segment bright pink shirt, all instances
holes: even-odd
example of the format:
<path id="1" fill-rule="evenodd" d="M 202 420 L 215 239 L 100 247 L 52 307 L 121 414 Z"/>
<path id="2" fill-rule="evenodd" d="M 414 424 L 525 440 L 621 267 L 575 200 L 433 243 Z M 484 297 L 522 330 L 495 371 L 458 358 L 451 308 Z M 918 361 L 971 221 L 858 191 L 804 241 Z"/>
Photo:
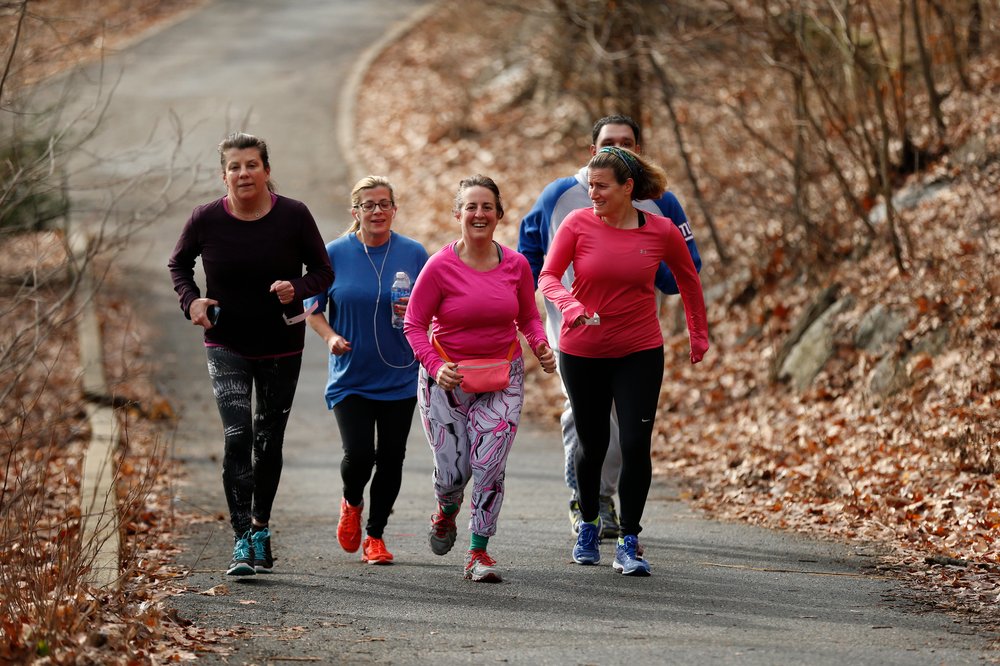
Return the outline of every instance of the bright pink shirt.
<path id="1" fill-rule="evenodd" d="M 504 358 L 519 329 L 532 349 L 547 341 L 535 301 L 533 277 L 528 263 L 524 256 L 514 250 L 502 246 L 502 259 L 498 266 L 488 271 L 478 271 L 465 264 L 456 253 L 455 240 L 430 257 L 414 285 L 406 310 L 404 332 L 416 356 L 433 379 L 444 362 L 428 339 L 428 327 L 453 362 L 470 358 Z M 520 344 L 515 346 L 513 358 L 521 356 Z"/>
<path id="2" fill-rule="evenodd" d="M 668 218 L 644 212 L 645 224 L 636 229 L 617 229 L 604 224 L 589 207 L 571 212 L 561 224 L 548 251 L 539 279 L 539 287 L 545 296 L 559 308 L 563 316 L 559 349 L 573 355 L 592 358 L 617 358 L 662 345 L 663 339 L 657 313 L 653 278 L 662 259 L 676 278 L 684 305 L 690 339 L 692 362 L 699 361 L 708 347 L 707 319 L 700 280 L 682 235 Z M 600 324 L 568 328 L 580 314 L 599 314 Z M 572 261 L 575 276 L 570 293 L 559 281 Z"/>

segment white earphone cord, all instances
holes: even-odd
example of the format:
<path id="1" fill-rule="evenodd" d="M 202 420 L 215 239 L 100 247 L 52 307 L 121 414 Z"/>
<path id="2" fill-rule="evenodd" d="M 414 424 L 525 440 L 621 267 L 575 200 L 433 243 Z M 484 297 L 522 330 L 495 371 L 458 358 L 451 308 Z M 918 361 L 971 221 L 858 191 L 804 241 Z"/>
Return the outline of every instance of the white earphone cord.
<path id="1" fill-rule="evenodd" d="M 410 362 L 405 365 L 396 365 L 386 360 L 381 350 L 378 338 L 378 327 L 377 327 L 379 304 L 380 305 L 382 277 L 385 265 L 391 246 L 391 233 L 389 239 L 385 254 L 383 257 L 381 268 L 377 268 L 370 256 L 367 245 L 364 240 L 364 230 L 359 226 L 359 231 L 361 235 L 361 241 L 366 255 L 377 277 L 377 283 L 376 300 L 373 315 L 373 333 L 377 352 L 382 362 L 387 366 L 398 369 L 404 369 L 413 365 L 416 361 L 415 355 Z M 392 304 L 390 304 L 390 315 L 392 312 Z"/>

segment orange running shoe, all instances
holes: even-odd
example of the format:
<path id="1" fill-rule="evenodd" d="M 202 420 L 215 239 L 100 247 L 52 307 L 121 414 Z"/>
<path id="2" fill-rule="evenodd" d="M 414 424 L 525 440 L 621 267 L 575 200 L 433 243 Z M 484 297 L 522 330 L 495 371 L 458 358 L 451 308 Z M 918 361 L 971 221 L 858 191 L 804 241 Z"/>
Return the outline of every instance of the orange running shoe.
<path id="1" fill-rule="evenodd" d="M 394 557 L 386 548 L 383 539 L 375 538 L 369 536 L 365 538 L 362 548 L 362 561 L 372 565 L 379 565 L 392 564 Z"/>
<path id="2" fill-rule="evenodd" d="M 352 553 L 357 551 L 361 543 L 361 522 L 363 507 L 363 503 L 356 507 L 349 504 L 346 499 L 342 498 L 340 510 L 340 516 L 337 531 L 338 542 L 345 551 Z"/>

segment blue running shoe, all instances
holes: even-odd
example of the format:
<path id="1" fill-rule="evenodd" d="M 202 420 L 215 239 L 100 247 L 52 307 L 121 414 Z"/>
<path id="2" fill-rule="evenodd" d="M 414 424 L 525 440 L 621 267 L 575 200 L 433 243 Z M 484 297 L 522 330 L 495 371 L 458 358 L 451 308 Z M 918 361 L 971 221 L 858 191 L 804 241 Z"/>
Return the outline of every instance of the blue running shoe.
<path id="1" fill-rule="evenodd" d="M 256 571 L 254 565 L 254 551 L 249 530 L 242 537 L 236 537 L 235 542 L 232 559 L 226 573 L 232 576 L 242 576 L 255 575 Z"/>
<path id="2" fill-rule="evenodd" d="M 581 522 L 577 542 L 573 549 L 573 561 L 582 565 L 595 565 L 599 563 L 601 557 L 599 549 L 601 530 L 601 526 L 586 522 Z"/>
<path id="3" fill-rule="evenodd" d="M 614 570 L 626 575 L 641 576 L 650 576 L 650 565 L 647 561 L 637 554 L 638 540 L 636 536 L 632 535 L 624 536 L 624 543 L 617 546 L 616 556 L 612 565 Z"/>

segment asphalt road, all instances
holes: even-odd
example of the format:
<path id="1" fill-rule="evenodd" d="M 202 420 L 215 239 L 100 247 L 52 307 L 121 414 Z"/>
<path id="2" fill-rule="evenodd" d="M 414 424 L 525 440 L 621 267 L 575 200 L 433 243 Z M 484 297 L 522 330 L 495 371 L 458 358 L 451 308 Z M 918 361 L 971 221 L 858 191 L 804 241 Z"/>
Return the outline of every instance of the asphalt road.
<path id="1" fill-rule="evenodd" d="M 644 519 L 643 541 L 654 572 L 648 579 L 623 578 L 611 572 L 611 544 L 603 546 L 604 562 L 595 568 L 572 565 L 558 431 L 524 423 L 509 461 L 506 499 L 498 532 L 489 545 L 506 578 L 499 586 L 463 581 L 462 562 L 469 535 L 462 529 L 455 550 L 441 558 L 430 553 L 425 535 L 433 506 L 431 453 L 415 420 L 410 438 L 402 491 L 385 536 L 397 564 L 371 568 L 338 548 L 335 535 L 340 489 L 340 445 L 334 419 L 321 398 L 326 372 L 325 349 L 309 331 L 304 367 L 285 443 L 285 466 L 272 520 L 277 573 L 238 581 L 222 575 L 233 547 L 225 511 L 221 485 L 221 427 L 211 394 L 199 332 L 180 315 L 166 269 L 166 259 L 192 207 L 222 193 L 215 146 L 225 131 L 248 117 L 247 129 L 269 139 L 273 175 L 282 193 L 307 202 L 328 239 L 344 229 L 351 175 L 337 139 L 338 109 L 353 67 L 400 23 L 427 3 L 404 1 L 304 0 L 254 3 L 219 0 L 112 56 L 103 64 L 108 80 L 122 74 L 95 145 L 104 155 L 128 155 L 106 158 L 74 179 L 77 188 L 167 162 L 171 113 L 185 133 L 180 159 L 200 166 L 193 188 L 162 220 L 133 239 L 124 265 L 139 309 L 160 330 L 149 351 L 161 363 L 158 379 L 182 416 L 170 448 L 188 474 L 176 497 L 179 505 L 205 519 L 185 527 L 183 563 L 193 569 L 185 584 L 201 592 L 225 583 L 228 594 L 185 594 L 170 600 L 181 616 L 203 626 L 246 630 L 251 638 L 234 642 L 230 657 L 209 654 L 201 661 L 264 664 L 291 660 L 324 663 L 506 663 L 923 664 L 961 664 L 988 661 L 987 637 L 945 615 L 920 613 L 900 600 L 898 584 L 864 573 L 874 561 L 856 548 L 698 518 L 663 481 L 655 483 Z"/>

